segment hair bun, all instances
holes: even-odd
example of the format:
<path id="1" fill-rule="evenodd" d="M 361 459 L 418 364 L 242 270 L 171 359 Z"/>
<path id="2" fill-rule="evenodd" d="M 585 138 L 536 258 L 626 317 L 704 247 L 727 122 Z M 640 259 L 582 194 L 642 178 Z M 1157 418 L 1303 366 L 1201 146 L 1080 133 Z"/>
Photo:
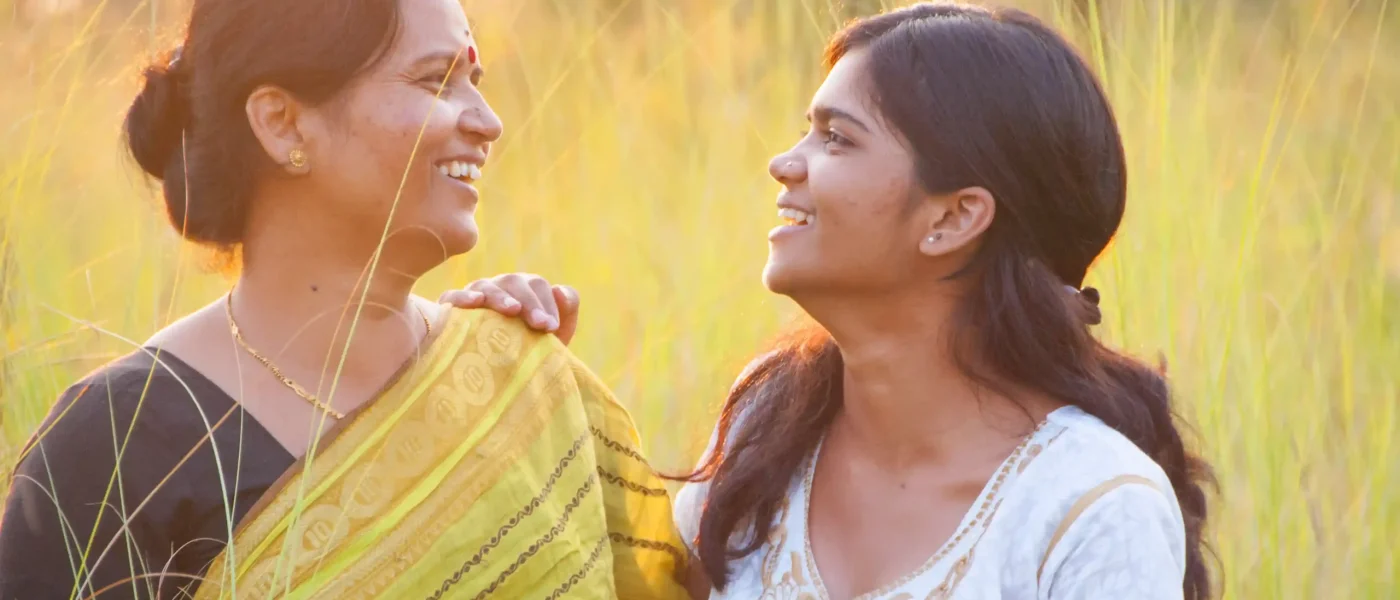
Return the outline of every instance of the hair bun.
<path id="1" fill-rule="evenodd" d="M 1100 303 L 1100 293 L 1095 287 L 1085 287 L 1078 291 L 1082 297 L 1091 304 L 1097 307 Z"/>
<path id="2" fill-rule="evenodd" d="M 1102 321 L 1102 313 L 1099 306 L 1101 297 L 1099 291 L 1092 287 L 1077 288 L 1066 284 L 1065 288 L 1074 300 L 1074 306 L 1083 321 L 1088 325 L 1099 325 Z"/>
<path id="3" fill-rule="evenodd" d="M 1085 323 L 1092 326 L 1101 324 L 1102 320 L 1102 311 L 1099 305 L 1101 298 L 1099 291 L 1095 288 L 1091 287 L 1085 287 L 1077 291 L 1076 295 L 1080 302 L 1082 309 L 1082 315 Z"/>
<path id="4" fill-rule="evenodd" d="M 185 125 L 188 121 L 188 103 L 184 97 L 180 61 L 175 60 L 147 67 L 143 73 L 144 85 L 129 109 L 125 120 L 124 127 L 131 153 L 143 170 L 158 179 L 164 179 L 167 170 L 180 147 Z"/>

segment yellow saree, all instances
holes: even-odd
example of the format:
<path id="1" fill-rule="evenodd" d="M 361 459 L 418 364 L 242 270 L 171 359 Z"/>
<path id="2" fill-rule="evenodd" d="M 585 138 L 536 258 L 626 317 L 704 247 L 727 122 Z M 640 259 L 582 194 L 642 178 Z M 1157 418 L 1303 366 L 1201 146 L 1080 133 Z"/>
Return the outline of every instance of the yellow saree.
<path id="1" fill-rule="evenodd" d="M 688 598 L 678 579 L 688 558 L 671 519 L 669 494 L 640 453 L 632 418 L 592 373 L 563 348 L 555 337 L 533 334 L 516 321 L 485 311 L 453 311 L 438 337 L 380 398 L 343 422 L 335 436 L 291 469 L 241 522 L 229 547 L 211 566 L 195 598 L 466 598 Z"/>

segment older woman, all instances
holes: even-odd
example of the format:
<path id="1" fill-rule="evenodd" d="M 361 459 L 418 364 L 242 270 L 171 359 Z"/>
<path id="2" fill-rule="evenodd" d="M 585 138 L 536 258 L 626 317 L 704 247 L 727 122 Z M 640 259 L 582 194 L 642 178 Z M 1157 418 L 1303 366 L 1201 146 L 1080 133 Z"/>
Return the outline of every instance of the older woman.
<path id="1" fill-rule="evenodd" d="M 0 534 L 0 597 L 434 597 L 684 597 L 676 576 L 686 559 L 664 490 L 639 453 L 631 418 L 554 337 L 537 335 L 493 313 L 448 310 L 409 293 L 417 277 L 477 242 L 475 182 L 503 126 L 477 90 L 482 59 L 457 1 L 195 0 L 183 48 L 150 70 L 125 122 L 132 154 L 146 172 L 163 181 L 170 222 L 188 239 L 236 253 L 243 267 L 232 292 L 156 334 L 142 349 L 97 371 L 67 391 L 32 440 L 13 480 Z"/>

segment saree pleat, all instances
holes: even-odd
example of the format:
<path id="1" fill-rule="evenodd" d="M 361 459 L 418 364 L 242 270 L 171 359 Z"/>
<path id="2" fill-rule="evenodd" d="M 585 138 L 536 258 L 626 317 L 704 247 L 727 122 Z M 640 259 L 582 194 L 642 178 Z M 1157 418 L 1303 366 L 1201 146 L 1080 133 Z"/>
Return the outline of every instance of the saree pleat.
<path id="1" fill-rule="evenodd" d="M 686 555 L 672 521 L 669 494 L 641 452 L 632 418 L 600 381 L 553 337 L 534 334 L 513 320 L 484 311 L 453 311 L 440 335 L 398 381 L 292 469 L 239 526 L 232 543 L 211 567 L 196 598 L 687 598 L 676 574 L 683 572 Z"/>

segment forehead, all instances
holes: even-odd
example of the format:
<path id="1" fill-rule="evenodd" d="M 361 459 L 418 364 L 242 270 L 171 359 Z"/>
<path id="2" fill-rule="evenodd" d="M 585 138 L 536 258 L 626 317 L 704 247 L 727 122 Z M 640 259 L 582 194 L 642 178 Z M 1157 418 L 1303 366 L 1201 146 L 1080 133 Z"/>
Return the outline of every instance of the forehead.
<path id="1" fill-rule="evenodd" d="M 866 53 L 864 49 L 855 49 L 843 56 L 832 68 L 812 98 L 812 106 L 824 106 L 838 109 L 869 122 L 873 122 L 868 81 L 865 75 Z"/>
<path id="2" fill-rule="evenodd" d="M 460 4 L 455 0 L 401 0 L 402 30 L 397 41 L 398 49 L 395 53 L 409 60 L 416 59 L 417 55 L 436 52 L 456 52 L 473 43 L 467 18 Z"/>

